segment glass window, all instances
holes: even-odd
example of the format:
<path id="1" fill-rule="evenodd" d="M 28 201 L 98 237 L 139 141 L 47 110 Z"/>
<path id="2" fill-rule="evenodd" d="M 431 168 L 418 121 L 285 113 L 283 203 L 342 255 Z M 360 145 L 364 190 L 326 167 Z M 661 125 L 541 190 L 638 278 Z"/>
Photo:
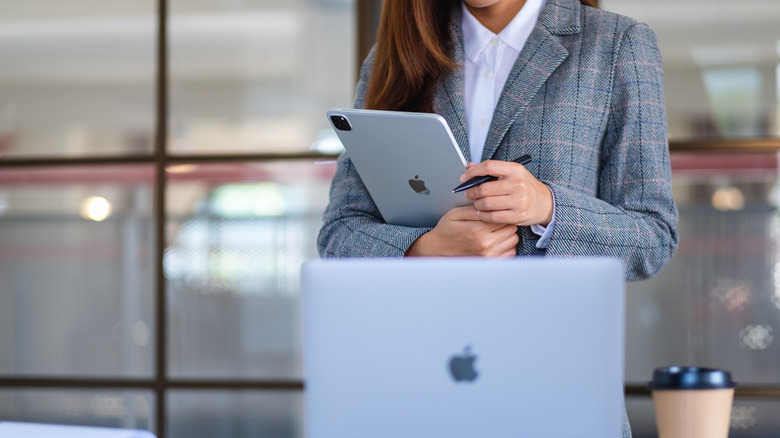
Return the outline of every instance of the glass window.
<path id="1" fill-rule="evenodd" d="M 355 84 L 355 0 L 243 0 L 230 2 L 215 0 L 171 0 L 169 25 L 170 57 L 170 132 L 169 151 L 176 154 L 209 153 L 256 153 L 304 151 L 334 136 L 324 115 L 330 107 L 351 106 Z"/>
<path id="2" fill-rule="evenodd" d="M 663 271 L 651 280 L 627 284 L 626 381 L 644 387 L 656 366 L 689 365 L 728 369 L 739 386 L 775 385 L 779 382 L 776 365 L 780 359 L 777 339 L 780 322 L 780 188 L 777 153 L 672 153 L 673 189 L 680 212 L 679 234 L 680 244 L 677 254 Z M 730 437 L 774 437 L 780 425 L 776 420 L 777 400 L 754 400 L 737 396 L 733 409 Z M 635 437 L 656 437 L 652 403 L 649 398 L 633 397 L 628 399 L 627 406 Z"/>
<path id="3" fill-rule="evenodd" d="M 169 301 L 170 371 L 172 376 L 238 378 L 301 378 L 301 360 L 299 274 L 301 263 L 316 256 L 316 237 L 327 198 L 328 182 L 334 168 L 334 163 L 288 162 L 212 165 L 181 165 L 169 167 L 168 201 L 167 244 L 164 261 Z"/>
<path id="4" fill-rule="evenodd" d="M 692 154 L 674 153 L 672 157 L 675 196 L 680 210 L 680 245 L 677 253 L 668 266 L 656 277 L 647 281 L 628 284 L 627 309 L 627 381 L 641 384 L 650 379 L 654 366 L 691 365 L 722 368 L 730 371 L 739 384 L 776 384 L 780 382 L 777 367 L 780 357 L 777 338 L 780 331 L 780 216 L 777 209 L 780 204 L 780 189 L 777 154 Z"/>
<path id="5" fill-rule="evenodd" d="M 0 65 L 0 157 L 116 155 L 121 154 L 146 154 L 152 151 L 155 114 L 155 20 L 156 0 L 125 1 L 117 0 L 76 0 L 65 2 L 37 0 L 0 0 L 0 59 L 4 60 Z"/>
<path id="6" fill-rule="evenodd" d="M 166 431 L 170 438 L 205 438 L 216 437 L 249 438 L 259 437 L 274 438 L 303 438 L 303 395 L 299 392 L 220 391 L 171 391 L 168 402 L 169 420 Z"/>
<path id="7" fill-rule="evenodd" d="M 154 430 L 155 426 L 154 411 L 155 405 L 152 392 L 139 390 L 71 390 L 26 389 L 0 389 L 0 421 L 8 421 L 118 428 Z"/>
<path id="8" fill-rule="evenodd" d="M 666 0 L 649 2 L 644 0 L 600 0 L 600 7 L 647 23 L 656 31 L 665 69 L 665 94 L 668 110 L 668 120 L 671 139 L 682 139 L 712 137 L 759 137 L 780 135 L 779 85 L 778 68 L 780 61 L 780 33 L 777 28 L 780 15 L 780 3 L 775 0 L 745 0 L 737 2 L 726 0 Z"/>
<path id="9" fill-rule="evenodd" d="M 50 0 L 0 1 L 0 130 L 0 352 L 0 420 L 149 428 L 163 436 L 302 436 L 301 391 L 197 391 L 202 379 L 223 379 L 228 389 L 247 381 L 252 389 L 282 382 L 298 387 L 302 380 L 301 361 L 299 271 L 304 260 L 316 257 L 316 239 L 335 163 L 276 159 L 261 163 L 237 160 L 233 155 L 341 151 L 324 113 L 331 107 L 351 106 L 356 83 L 356 0 L 76 0 L 65 3 Z M 160 145 L 155 126 L 159 115 L 167 116 L 167 137 Z M 162 211 L 156 210 L 155 188 L 167 185 Z M 165 48 L 167 78 L 159 78 L 158 53 Z M 108 389 L 131 384 L 160 391 Z M 170 416 L 152 418 L 156 407 L 166 406 Z M 80 388 L 88 378 L 106 389 Z M 160 22 L 167 28 L 165 42 L 156 31 Z M 192 153 L 201 165 L 180 162 Z M 165 314 L 154 305 L 165 297 Z M 165 275 L 165 287 L 158 287 L 158 273 Z M 157 317 L 164 315 L 165 327 L 156 327 Z M 164 342 L 167 350 L 163 357 L 155 355 Z M 167 181 L 155 181 L 164 169 Z"/>
<path id="10" fill-rule="evenodd" d="M 153 331 L 153 266 L 154 228 L 152 219 L 152 166 L 131 165 L 64 168 L 0 168 L 0 318 L 0 375 L 137 376 L 148 376 L 152 373 Z"/>

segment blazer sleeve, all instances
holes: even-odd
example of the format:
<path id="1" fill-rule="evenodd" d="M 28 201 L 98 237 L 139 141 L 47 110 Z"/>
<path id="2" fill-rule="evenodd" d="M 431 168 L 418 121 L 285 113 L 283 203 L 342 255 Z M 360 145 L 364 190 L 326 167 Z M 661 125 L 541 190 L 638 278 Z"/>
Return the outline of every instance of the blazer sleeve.
<path id="1" fill-rule="evenodd" d="M 331 182 L 329 203 L 323 214 L 323 223 L 318 236 L 318 252 L 321 257 L 403 257 L 412 243 L 431 228 L 417 228 L 386 224 L 353 164 L 346 153 L 342 153 L 337 162 L 337 168 Z M 362 66 L 354 104 L 355 108 L 362 108 L 365 104 L 365 97 L 367 85 L 373 63 L 374 50 L 372 49 Z"/>
<path id="2" fill-rule="evenodd" d="M 546 254 L 554 256 L 600 255 L 617 257 L 624 260 L 627 280 L 638 280 L 652 277 L 673 257 L 678 244 L 677 226 L 678 212 L 672 196 L 671 178 L 665 105 L 663 95 L 663 67 L 654 32 L 646 25 L 637 23 L 628 28 L 624 34 L 613 62 L 612 94 L 606 131 L 603 138 L 597 197 L 585 196 L 581 192 L 550 183 L 555 199 L 556 221 Z"/>

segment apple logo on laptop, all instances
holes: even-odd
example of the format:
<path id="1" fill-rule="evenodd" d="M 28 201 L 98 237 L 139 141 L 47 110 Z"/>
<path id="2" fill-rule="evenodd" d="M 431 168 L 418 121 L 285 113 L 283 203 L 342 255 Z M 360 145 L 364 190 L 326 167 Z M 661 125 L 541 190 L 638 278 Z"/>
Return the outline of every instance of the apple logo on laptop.
<path id="1" fill-rule="evenodd" d="M 419 179 L 418 175 L 415 175 L 414 179 L 410 179 L 408 182 L 412 189 L 419 194 L 423 194 L 428 195 L 430 192 L 430 190 L 426 188 L 424 180 Z"/>
<path id="2" fill-rule="evenodd" d="M 449 365 L 449 370 L 452 377 L 456 382 L 460 382 L 464 381 L 469 382 L 473 382 L 478 376 L 478 374 L 474 367 L 474 363 L 477 358 L 478 357 L 471 353 L 471 346 L 467 345 L 462 353 L 454 355 L 450 358 Z"/>

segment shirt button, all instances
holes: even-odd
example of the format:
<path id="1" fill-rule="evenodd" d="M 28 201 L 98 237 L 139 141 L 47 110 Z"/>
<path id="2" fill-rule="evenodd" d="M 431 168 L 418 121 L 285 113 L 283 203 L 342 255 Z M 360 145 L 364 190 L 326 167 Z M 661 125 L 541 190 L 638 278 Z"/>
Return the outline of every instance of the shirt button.
<path id="1" fill-rule="evenodd" d="M 484 77 L 486 78 L 490 78 L 492 75 L 492 71 L 489 70 L 484 72 Z"/>
<path id="2" fill-rule="evenodd" d="M 480 119 L 479 122 L 480 127 L 484 127 L 487 123 L 487 120 L 485 119 Z"/>
<path id="3" fill-rule="evenodd" d="M 496 46 L 498 43 L 498 38 L 494 37 L 490 40 L 490 44 L 494 46 Z"/>

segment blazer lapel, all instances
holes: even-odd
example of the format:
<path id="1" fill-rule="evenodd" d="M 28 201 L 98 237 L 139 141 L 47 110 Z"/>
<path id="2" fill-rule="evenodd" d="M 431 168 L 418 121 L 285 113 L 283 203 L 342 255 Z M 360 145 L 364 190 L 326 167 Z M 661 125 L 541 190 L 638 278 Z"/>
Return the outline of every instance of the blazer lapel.
<path id="1" fill-rule="evenodd" d="M 508 78 L 495 110 L 481 160 L 486 160 L 492 157 L 511 126 L 552 74 L 570 54 L 560 41 L 560 36 L 579 32 L 580 6 L 577 0 L 548 0 L 540 13 L 539 20 L 521 52 Z"/>
<path id="2" fill-rule="evenodd" d="M 461 9 L 459 5 L 453 8 L 452 18 L 450 22 L 450 30 L 453 47 L 453 60 L 457 63 L 456 67 L 446 75 L 436 89 L 433 100 L 433 111 L 445 118 L 461 150 L 469 162 L 470 152 L 465 112 L 465 95 L 463 66 L 465 59 L 461 26 Z"/>

